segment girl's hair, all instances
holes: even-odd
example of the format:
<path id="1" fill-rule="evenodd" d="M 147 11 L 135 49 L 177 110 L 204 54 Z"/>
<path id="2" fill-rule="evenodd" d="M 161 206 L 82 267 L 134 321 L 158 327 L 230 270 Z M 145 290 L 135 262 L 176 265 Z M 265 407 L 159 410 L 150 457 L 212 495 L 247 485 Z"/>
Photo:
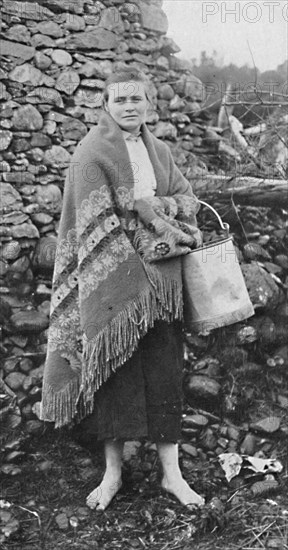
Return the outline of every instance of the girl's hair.
<path id="1" fill-rule="evenodd" d="M 146 96 L 149 102 L 150 100 L 149 95 L 149 81 L 145 74 L 141 71 L 135 68 L 129 67 L 125 67 L 122 69 L 120 69 L 111 74 L 106 80 L 104 85 L 103 94 L 103 106 L 108 101 L 109 95 L 108 87 L 112 84 L 123 82 L 140 82 L 144 84 Z"/>

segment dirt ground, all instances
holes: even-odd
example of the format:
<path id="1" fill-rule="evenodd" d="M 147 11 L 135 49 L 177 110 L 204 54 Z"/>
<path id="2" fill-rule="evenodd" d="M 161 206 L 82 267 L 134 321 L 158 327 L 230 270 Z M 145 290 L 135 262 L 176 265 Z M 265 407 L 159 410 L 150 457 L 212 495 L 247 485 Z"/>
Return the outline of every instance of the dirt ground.
<path id="1" fill-rule="evenodd" d="M 104 467 L 101 449 L 87 449 L 79 444 L 70 430 L 55 431 L 46 426 L 41 435 L 28 440 L 22 444 L 22 453 L 18 458 L 18 473 L 3 475 L 1 486 L 2 541 L 0 545 L 1 550 L 69 550 L 115 550 L 149 549 L 158 550 L 233 550 L 288 549 L 288 462 L 287 439 L 274 435 L 273 446 L 275 455 L 282 463 L 284 467 L 278 478 L 278 486 L 252 495 L 251 485 L 257 477 L 245 478 L 238 476 L 228 484 L 216 456 L 192 458 L 180 452 L 180 461 L 185 478 L 198 492 L 205 496 L 206 506 L 200 511 L 188 511 L 170 496 L 162 492 L 159 485 L 161 474 L 155 449 L 145 441 L 137 448 L 137 454 L 124 463 L 124 486 L 105 513 L 96 513 L 85 506 L 85 497 L 100 482 Z M 6 529 L 2 530 L 6 520 Z"/>

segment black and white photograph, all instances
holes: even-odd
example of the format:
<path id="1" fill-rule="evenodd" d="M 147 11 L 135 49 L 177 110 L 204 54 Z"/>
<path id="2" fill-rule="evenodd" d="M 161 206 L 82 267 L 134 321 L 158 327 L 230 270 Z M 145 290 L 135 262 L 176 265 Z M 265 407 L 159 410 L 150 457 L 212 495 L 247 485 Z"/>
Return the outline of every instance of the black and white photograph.
<path id="1" fill-rule="evenodd" d="M 1 0 L 0 64 L 0 550 L 288 550 L 288 1 L 260 0 Z"/>

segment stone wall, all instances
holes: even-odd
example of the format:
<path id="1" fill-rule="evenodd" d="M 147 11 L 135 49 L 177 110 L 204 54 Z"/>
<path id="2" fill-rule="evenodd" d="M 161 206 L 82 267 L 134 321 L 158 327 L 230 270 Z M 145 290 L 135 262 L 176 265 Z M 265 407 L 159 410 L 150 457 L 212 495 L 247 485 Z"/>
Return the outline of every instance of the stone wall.
<path id="1" fill-rule="evenodd" d="M 64 177 L 71 156 L 78 142 L 98 122 L 104 80 L 115 69 L 127 64 L 142 70 L 152 78 L 151 95 L 155 108 L 150 110 L 148 122 L 155 135 L 170 142 L 176 161 L 187 175 L 205 172 L 206 166 L 193 152 L 201 145 L 206 126 L 200 109 L 205 92 L 200 81 L 191 74 L 188 64 L 177 59 L 174 54 L 180 50 L 173 41 L 166 37 L 168 23 L 159 1 L 147 2 L 141 0 L 129 3 L 117 0 L 94 1 L 90 0 L 43 0 L 39 2 L 20 2 L 4 0 L 2 9 L 3 25 L 1 40 L 2 63 L 0 71 L 1 87 L 0 137 L 1 209 L 2 218 L 0 228 L 1 250 L 0 264 L 3 335 L 1 352 L 4 357 L 2 377 L 9 388 L 17 394 L 17 402 L 28 424 L 33 429 L 32 403 L 40 399 L 40 388 L 45 354 L 52 275 Z"/>
<path id="2" fill-rule="evenodd" d="M 149 112 L 148 125 L 158 138 L 168 141 L 176 162 L 187 177 L 204 176 L 207 169 L 201 157 L 209 140 L 209 114 L 201 108 L 205 93 L 202 83 L 192 75 L 189 63 L 179 60 L 175 55 L 180 49 L 167 35 L 167 19 L 161 8 L 160 0 L 124 2 L 120 0 L 89 1 L 81 0 L 42 0 L 38 2 L 20 2 L 4 0 L 2 9 L 3 25 L 1 40 L 2 62 L 0 72 L 0 91 L 2 104 L 0 114 L 0 166 L 1 174 L 0 277 L 2 338 L 1 351 L 2 361 L 0 381 L 4 380 L 4 390 L 16 395 L 17 405 L 11 426 L 24 422 L 29 432 L 37 431 L 39 425 L 31 407 L 41 399 L 41 384 L 46 348 L 51 289 L 51 281 L 65 172 L 77 143 L 98 121 L 104 80 L 114 70 L 124 64 L 139 68 L 149 75 L 152 81 L 151 94 L 156 109 Z M 285 298 L 283 289 L 278 290 L 277 284 L 283 285 L 287 271 L 287 257 L 278 261 L 271 256 L 267 260 L 274 278 L 269 275 L 269 305 L 277 295 L 277 305 Z M 249 262 L 252 280 L 254 261 L 258 259 L 259 248 L 254 252 L 247 248 L 245 260 Z M 273 231 L 284 231 L 285 219 L 271 225 L 267 247 Z M 257 229 L 265 247 L 265 227 L 259 231 L 259 223 Z M 282 254 L 281 246 L 276 255 Z M 259 300 L 259 291 L 254 300 Z"/>

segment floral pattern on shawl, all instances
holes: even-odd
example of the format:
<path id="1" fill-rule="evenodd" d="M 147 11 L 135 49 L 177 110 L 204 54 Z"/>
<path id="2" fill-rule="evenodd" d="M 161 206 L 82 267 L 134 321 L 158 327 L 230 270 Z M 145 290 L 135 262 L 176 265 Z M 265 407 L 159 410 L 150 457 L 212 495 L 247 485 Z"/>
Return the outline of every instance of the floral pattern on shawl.
<path id="1" fill-rule="evenodd" d="M 137 227 L 135 232 L 134 245 L 146 262 L 153 262 L 189 253 L 191 249 L 200 246 L 202 242 L 202 235 L 195 223 L 195 204 L 194 197 L 190 197 L 178 195 L 174 197 L 152 197 L 136 200 L 134 208 L 138 214 Z"/>
<path id="2" fill-rule="evenodd" d="M 101 186 L 100 190 L 93 190 L 90 194 L 88 198 L 83 200 L 77 214 L 76 225 L 77 223 L 77 230 L 80 236 L 89 226 L 104 210 L 112 207 L 111 196 L 109 190 L 106 186 Z"/>
<path id="3" fill-rule="evenodd" d="M 78 242 L 77 238 L 77 234 L 75 229 L 69 230 L 65 239 L 62 239 L 58 242 L 56 252 L 54 273 L 53 276 L 53 284 L 55 285 L 60 275 L 64 272 L 68 265 L 70 265 L 74 258 L 77 251 Z"/>
<path id="4" fill-rule="evenodd" d="M 98 288 L 99 284 L 107 278 L 109 274 L 116 270 L 121 263 L 127 260 L 128 256 L 132 253 L 132 247 L 126 236 L 120 235 L 117 239 L 113 240 L 110 245 L 106 247 L 105 251 L 101 252 L 94 261 L 85 268 L 84 269 L 81 276 L 81 280 L 79 286 L 79 291 L 83 299 L 88 298 L 90 293 Z"/>

